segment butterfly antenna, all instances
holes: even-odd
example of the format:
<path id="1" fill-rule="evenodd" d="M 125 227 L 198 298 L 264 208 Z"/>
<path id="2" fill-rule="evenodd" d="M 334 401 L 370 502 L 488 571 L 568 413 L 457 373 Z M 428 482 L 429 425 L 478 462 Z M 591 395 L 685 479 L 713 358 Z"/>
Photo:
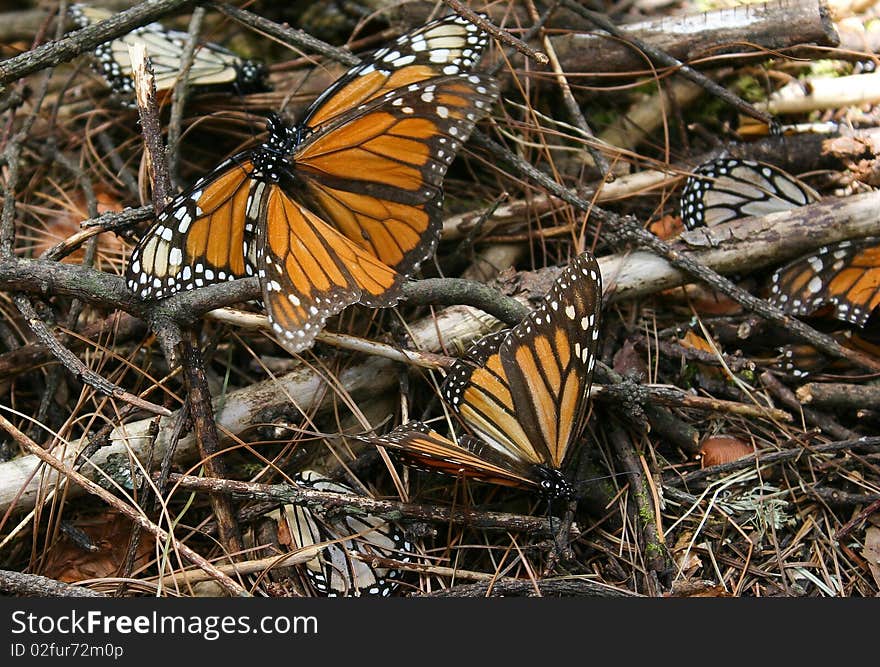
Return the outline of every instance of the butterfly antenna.
<path id="1" fill-rule="evenodd" d="M 592 477 L 578 482 L 573 485 L 578 499 L 580 499 L 584 494 L 583 490 L 586 486 L 603 480 L 612 479 L 625 476 L 635 475 L 636 473 L 632 471 L 624 471 L 596 477 Z"/>

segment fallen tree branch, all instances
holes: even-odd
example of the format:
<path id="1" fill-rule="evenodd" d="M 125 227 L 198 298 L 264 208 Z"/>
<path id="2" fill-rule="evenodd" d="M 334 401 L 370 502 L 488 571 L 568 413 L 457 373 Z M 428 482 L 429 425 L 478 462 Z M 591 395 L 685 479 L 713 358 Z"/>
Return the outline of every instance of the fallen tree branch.
<path id="1" fill-rule="evenodd" d="M 552 522 L 549 518 L 505 513 L 450 509 L 446 507 L 423 505 L 376 499 L 362 495 L 321 491 L 284 484 L 263 484 L 233 480 L 224 480 L 198 477 L 173 473 L 169 477 L 169 484 L 188 490 L 237 495 L 254 500 L 269 500 L 316 506 L 325 511 L 343 509 L 350 514 L 367 514 L 395 521 L 404 519 L 463 525 L 473 528 L 509 530 L 522 532 L 552 534 Z"/>

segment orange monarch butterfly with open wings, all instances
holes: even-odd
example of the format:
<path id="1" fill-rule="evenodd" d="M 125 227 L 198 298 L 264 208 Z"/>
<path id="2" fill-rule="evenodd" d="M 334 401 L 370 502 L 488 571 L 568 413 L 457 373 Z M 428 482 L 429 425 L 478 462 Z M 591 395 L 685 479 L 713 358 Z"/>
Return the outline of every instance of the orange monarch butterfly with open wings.
<path id="1" fill-rule="evenodd" d="M 457 444 L 419 422 L 406 423 L 386 435 L 369 439 L 372 443 L 391 449 L 414 466 L 497 484 L 538 490 L 550 497 L 574 497 L 574 489 L 561 471 L 571 446 L 578 441 L 586 421 L 587 401 L 593 374 L 599 331 L 602 290 L 601 275 L 595 258 L 587 251 L 576 258 L 559 276 L 538 307 L 514 328 L 484 337 L 453 365 L 440 390 L 445 400 L 480 438 L 463 437 Z"/>
<path id="2" fill-rule="evenodd" d="M 125 274 L 129 288 L 146 300 L 163 298 L 180 291 L 251 275 L 259 276 L 263 301 L 272 327 L 284 347 L 294 354 L 308 348 L 328 317 L 356 302 L 373 307 L 389 307 L 398 301 L 402 282 L 435 249 L 441 221 L 442 181 L 448 167 L 480 117 L 487 113 L 499 94 L 492 78 L 470 71 L 487 43 L 488 35 L 463 19 L 454 16 L 434 21 L 373 52 L 334 83 L 311 104 L 297 124 L 290 126 L 274 115 L 268 119 L 268 139 L 262 144 L 233 156 L 170 203 L 133 251 Z"/>

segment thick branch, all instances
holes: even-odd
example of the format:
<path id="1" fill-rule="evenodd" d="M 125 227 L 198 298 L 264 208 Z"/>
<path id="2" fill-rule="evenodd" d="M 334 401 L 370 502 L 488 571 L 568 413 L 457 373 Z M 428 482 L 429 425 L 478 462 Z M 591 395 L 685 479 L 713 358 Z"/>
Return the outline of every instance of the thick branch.
<path id="1" fill-rule="evenodd" d="M 628 34 L 657 48 L 682 61 L 693 63 L 709 56 L 727 56 L 723 61 L 725 65 L 744 60 L 766 59 L 768 50 L 776 51 L 811 44 L 828 47 L 838 46 L 839 38 L 824 3 L 813 0 L 786 1 L 726 8 L 706 12 L 664 17 L 623 26 Z M 630 75 L 651 74 L 645 57 L 635 49 L 601 31 L 579 31 L 553 37 L 553 45 L 568 72 L 618 72 Z"/>

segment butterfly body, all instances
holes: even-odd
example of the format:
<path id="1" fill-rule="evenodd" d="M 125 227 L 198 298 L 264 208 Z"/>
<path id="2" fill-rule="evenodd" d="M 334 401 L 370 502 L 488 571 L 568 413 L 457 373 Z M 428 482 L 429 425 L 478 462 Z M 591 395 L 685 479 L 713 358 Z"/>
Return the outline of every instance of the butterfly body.
<path id="1" fill-rule="evenodd" d="M 251 275 L 258 276 L 269 321 L 281 344 L 293 354 L 308 348 L 328 318 L 354 302 L 377 308 L 396 304 L 403 280 L 434 252 L 441 225 L 442 182 L 447 169 L 479 118 L 487 113 L 499 92 L 492 78 L 468 71 L 487 42 L 487 35 L 455 16 L 430 23 L 370 55 L 340 78 L 312 104 L 294 126 L 273 115 L 267 121 L 268 137 L 259 145 L 230 158 L 167 206 L 133 252 L 126 274 L 128 287 L 145 299 L 164 298 L 179 291 Z"/>
<path id="2" fill-rule="evenodd" d="M 502 485 L 533 489 L 551 497 L 574 497 L 574 489 L 561 470 L 573 443 L 577 442 L 585 425 L 588 395 L 594 369 L 601 308 L 601 276 L 594 256 L 585 252 L 564 269 L 538 307 L 513 329 L 489 335 L 470 348 L 464 357 L 453 364 L 441 388 L 441 396 L 479 437 L 463 437 L 456 443 L 419 422 L 409 422 L 372 442 L 391 449 L 416 466 Z"/>

